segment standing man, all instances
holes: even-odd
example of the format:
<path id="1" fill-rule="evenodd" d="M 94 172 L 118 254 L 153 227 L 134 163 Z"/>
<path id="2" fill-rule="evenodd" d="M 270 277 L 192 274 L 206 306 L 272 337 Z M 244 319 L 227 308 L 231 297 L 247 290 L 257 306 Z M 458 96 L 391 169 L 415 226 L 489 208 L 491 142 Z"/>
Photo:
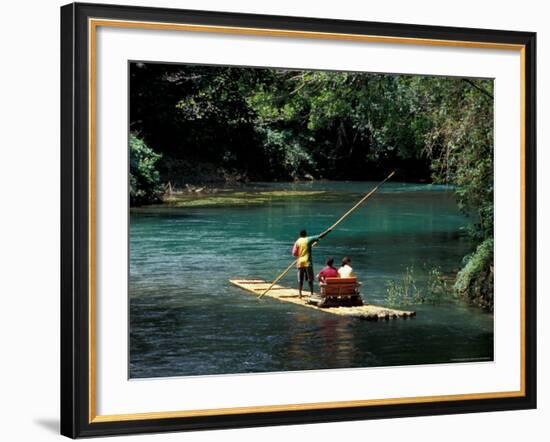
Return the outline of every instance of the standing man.
<path id="1" fill-rule="evenodd" d="M 305 229 L 300 231 L 300 236 L 294 244 L 292 251 L 293 256 L 296 257 L 298 282 L 299 297 L 302 298 L 302 292 L 304 279 L 307 278 L 311 295 L 313 295 L 313 284 L 314 276 L 312 256 L 311 250 L 312 246 L 325 236 L 331 231 L 330 229 L 317 236 L 312 236 L 308 237 Z"/>

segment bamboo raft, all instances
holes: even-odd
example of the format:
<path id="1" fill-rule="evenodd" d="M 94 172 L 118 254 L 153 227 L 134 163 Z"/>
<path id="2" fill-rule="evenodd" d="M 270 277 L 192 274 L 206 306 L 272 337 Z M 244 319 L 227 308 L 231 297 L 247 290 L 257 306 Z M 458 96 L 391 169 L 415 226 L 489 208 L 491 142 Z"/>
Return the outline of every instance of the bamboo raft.
<path id="1" fill-rule="evenodd" d="M 276 284 L 271 287 L 270 291 L 265 293 L 265 297 L 273 298 L 283 302 L 286 302 L 321 311 L 342 316 L 359 318 L 372 321 L 396 319 L 400 318 L 405 319 L 416 316 L 416 311 L 408 311 L 393 309 L 381 306 L 366 304 L 361 306 L 347 307 L 330 307 L 322 308 L 307 303 L 308 296 L 299 297 L 299 293 L 297 289 L 289 288 Z M 253 295 L 257 296 L 262 294 L 270 287 L 271 283 L 261 279 L 241 278 L 243 279 L 230 279 L 229 282 L 233 285 L 240 288 Z"/>

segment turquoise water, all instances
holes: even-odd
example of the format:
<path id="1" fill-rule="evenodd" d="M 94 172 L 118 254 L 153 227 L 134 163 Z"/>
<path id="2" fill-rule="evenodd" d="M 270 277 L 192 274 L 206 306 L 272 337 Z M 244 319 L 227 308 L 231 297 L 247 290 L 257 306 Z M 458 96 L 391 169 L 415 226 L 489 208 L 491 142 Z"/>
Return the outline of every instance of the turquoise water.
<path id="1" fill-rule="evenodd" d="M 229 284 L 228 279 L 235 277 L 256 277 L 271 280 L 289 264 L 292 244 L 301 228 L 307 228 L 309 234 L 320 233 L 377 183 L 363 182 L 317 182 L 305 184 L 255 184 L 247 191 L 298 190 L 326 191 L 321 194 L 287 198 L 274 197 L 260 204 L 181 208 L 160 207 L 132 210 L 130 218 L 130 270 L 129 289 L 130 311 L 130 377 L 134 378 L 383 366 L 493 360 L 493 316 L 461 302 L 415 306 L 417 317 L 411 320 L 369 322 L 332 315 L 266 298 L 260 301 Z M 446 273 L 459 270 L 463 256 L 471 251 L 473 246 L 461 233 L 468 221 L 458 210 L 451 190 L 441 186 L 388 183 L 314 249 L 314 270 L 319 271 L 327 254 L 340 260 L 345 255 L 352 257 L 352 265 L 363 285 L 363 298 L 370 303 L 384 303 L 387 281 L 400 279 L 408 266 L 414 266 L 420 290 L 425 283 L 427 267 L 437 265 Z M 296 276 L 293 270 L 281 283 L 295 285 Z"/>

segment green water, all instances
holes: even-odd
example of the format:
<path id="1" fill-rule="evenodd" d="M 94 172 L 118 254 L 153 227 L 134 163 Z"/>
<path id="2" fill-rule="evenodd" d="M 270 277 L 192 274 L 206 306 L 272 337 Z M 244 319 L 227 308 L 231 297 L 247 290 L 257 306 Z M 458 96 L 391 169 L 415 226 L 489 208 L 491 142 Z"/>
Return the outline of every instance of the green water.
<path id="1" fill-rule="evenodd" d="M 259 277 L 270 281 L 292 261 L 291 248 L 299 230 L 305 227 L 310 234 L 319 233 L 333 222 L 376 183 L 316 182 L 309 184 L 256 184 L 246 191 L 261 192 L 287 189 L 325 191 L 308 196 L 267 198 L 260 203 L 216 205 L 182 208 L 163 207 L 132 210 L 130 218 L 130 378 L 384 366 L 493 360 L 493 316 L 460 302 L 415 306 L 417 317 L 411 320 L 369 322 L 332 315 L 267 298 L 260 301 L 229 284 L 228 279 L 235 277 Z M 314 270 L 319 271 L 326 255 L 334 256 L 337 261 L 346 254 L 352 258 L 353 267 L 363 284 L 363 296 L 368 303 L 384 303 L 387 281 L 400 279 L 408 266 L 414 265 L 420 290 L 424 287 L 427 271 L 424 266 L 438 265 L 445 273 L 460 269 L 462 257 L 474 247 L 460 232 L 468 222 L 458 211 L 452 192 L 441 186 L 388 183 L 314 249 Z M 287 285 L 295 285 L 296 274 L 292 271 L 282 282 Z"/>

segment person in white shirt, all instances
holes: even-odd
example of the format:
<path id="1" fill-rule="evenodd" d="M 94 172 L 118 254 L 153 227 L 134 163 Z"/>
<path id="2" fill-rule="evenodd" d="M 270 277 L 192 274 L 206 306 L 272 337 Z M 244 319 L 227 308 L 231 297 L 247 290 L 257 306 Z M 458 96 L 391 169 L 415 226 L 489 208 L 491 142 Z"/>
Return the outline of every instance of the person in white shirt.
<path id="1" fill-rule="evenodd" d="M 355 277 L 355 275 L 351 266 L 351 259 L 347 256 L 342 259 L 342 265 L 338 270 L 339 277 L 344 278 L 348 278 Z"/>

